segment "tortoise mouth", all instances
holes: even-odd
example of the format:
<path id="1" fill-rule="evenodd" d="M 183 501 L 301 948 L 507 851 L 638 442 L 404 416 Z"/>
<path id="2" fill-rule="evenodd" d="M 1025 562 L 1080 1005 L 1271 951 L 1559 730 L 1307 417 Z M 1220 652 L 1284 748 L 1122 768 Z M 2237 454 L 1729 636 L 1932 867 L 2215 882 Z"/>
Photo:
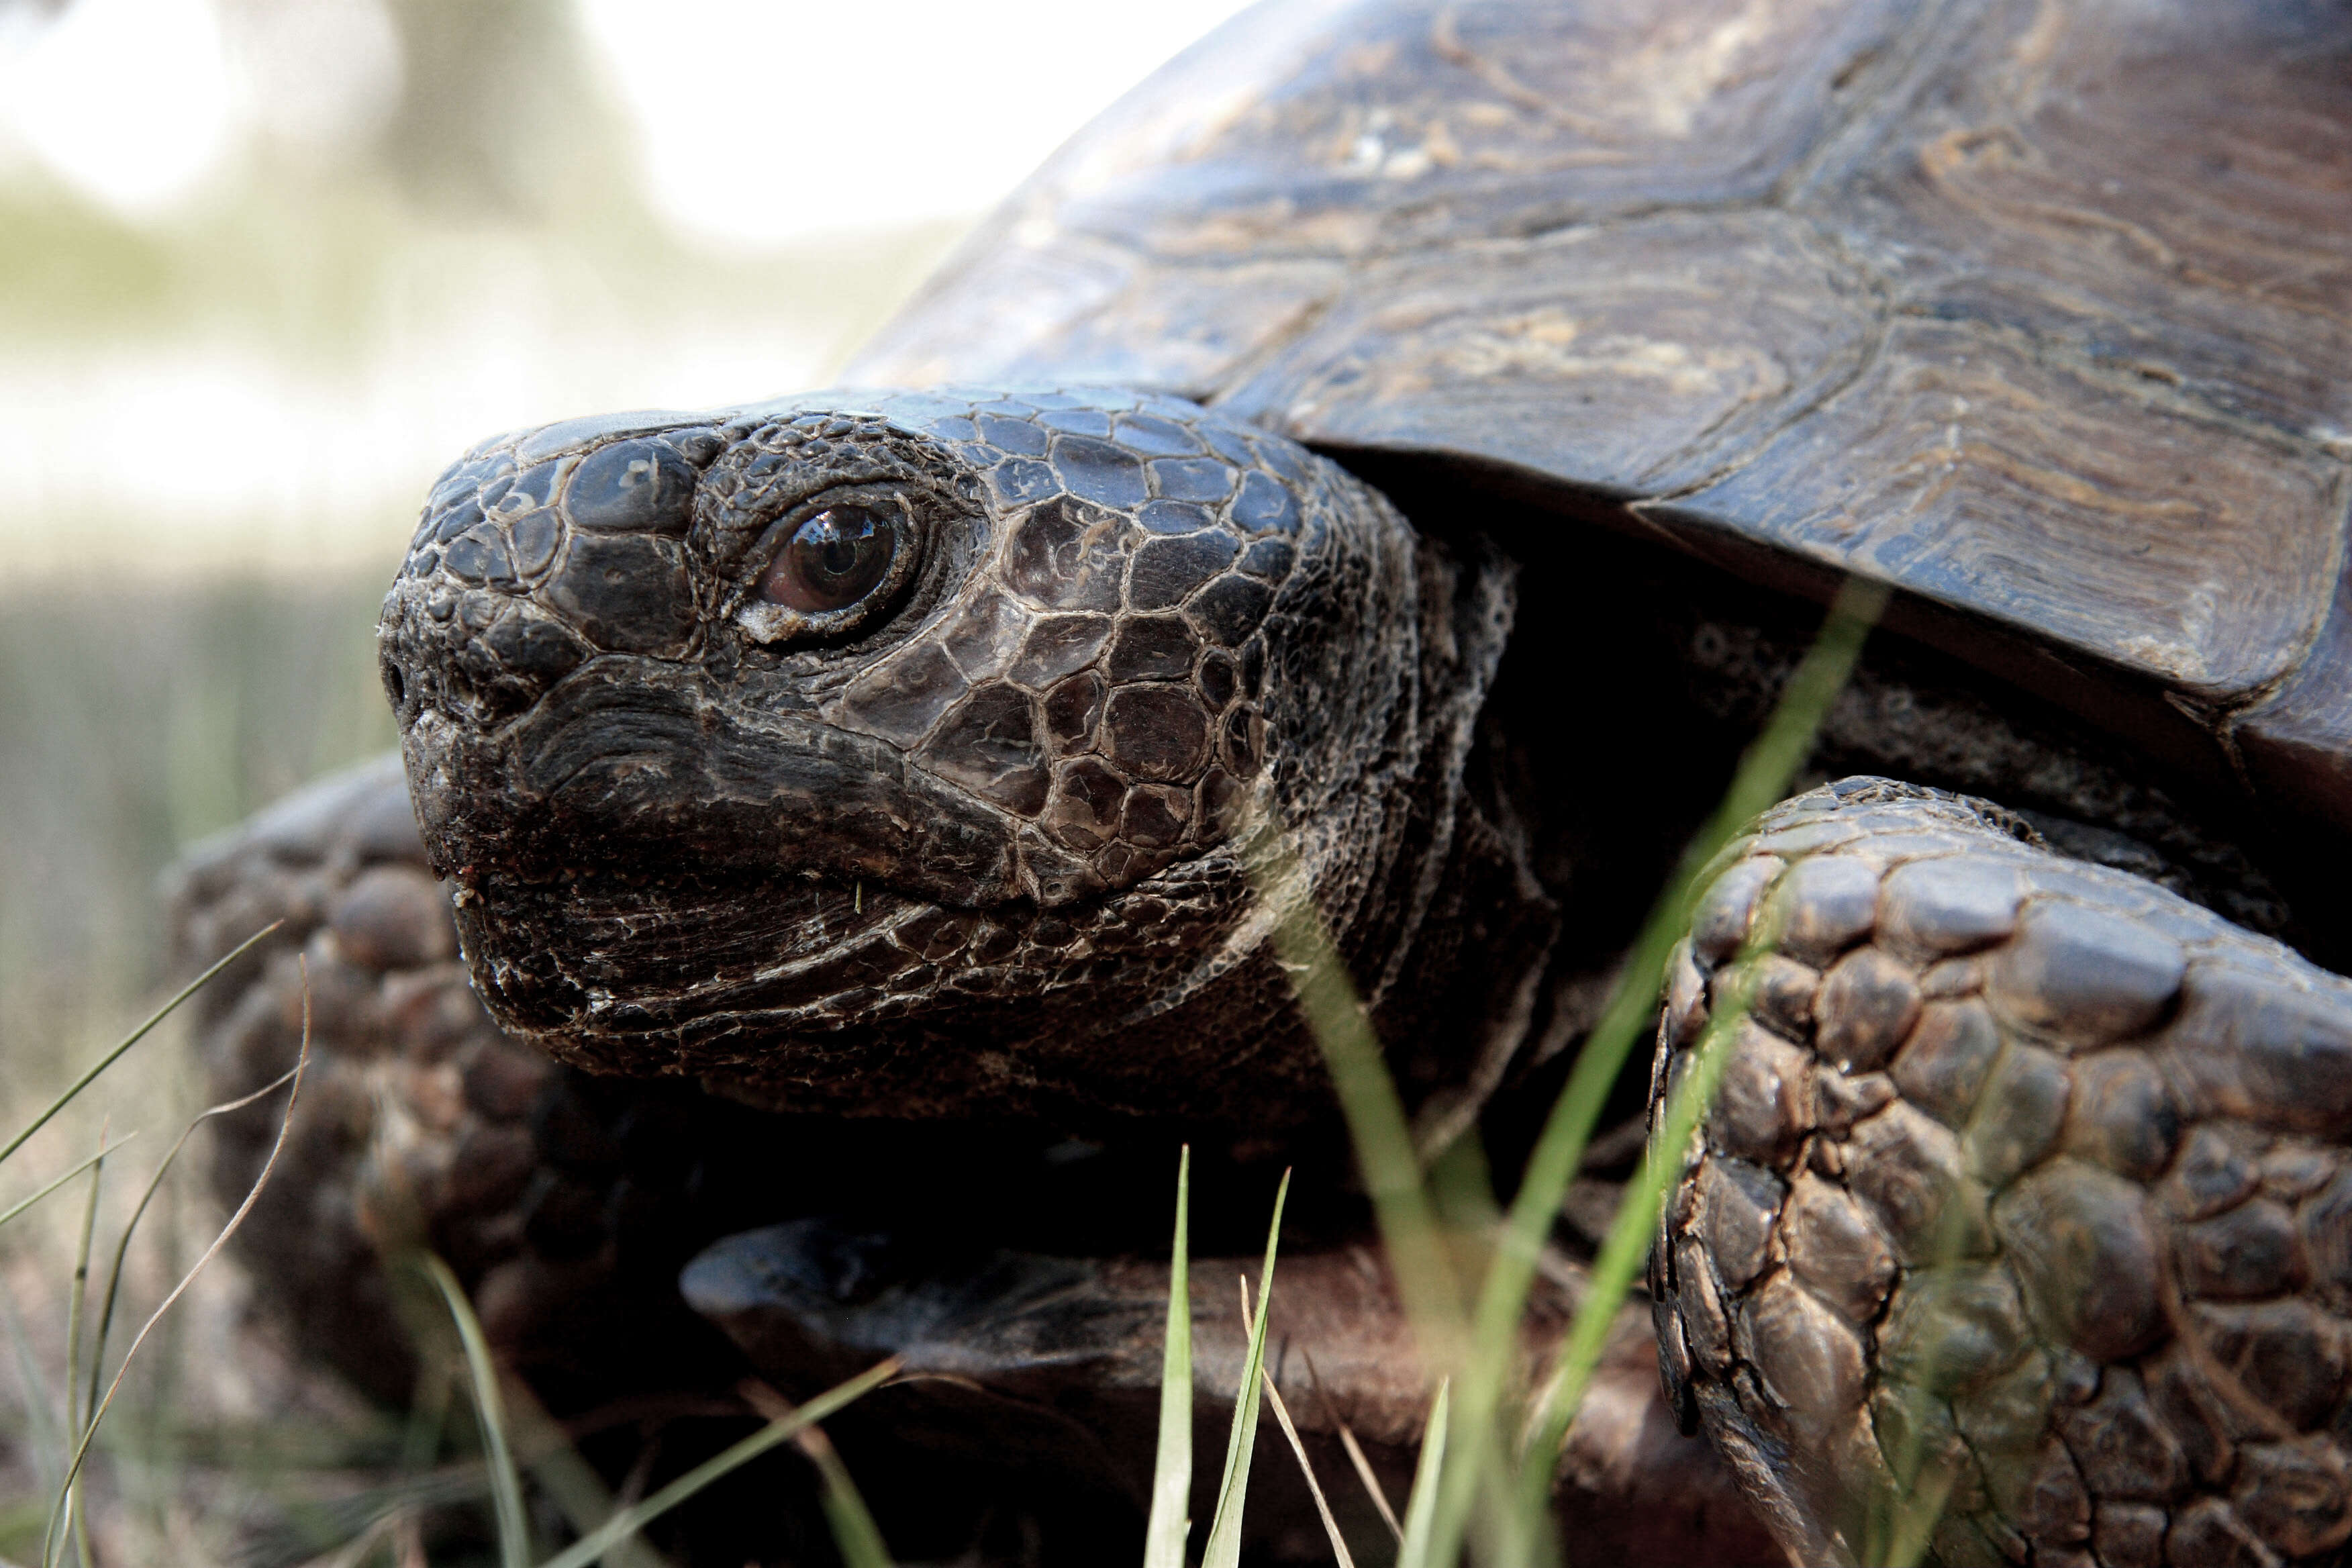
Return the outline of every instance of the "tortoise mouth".
<path id="1" fill-rule="evenodd" d="M 929 1006 L 954 965 L 984 963 L 1034 915 L 1014 879 L 1014 854 L 1001 819 L 909 765 L 886 742 L 835 729 L 802 711 L 762 712 L 690 667 L 615 656 L 585 666 L 520 718 L 495 728 L 432 709 L 418 710 L 404 737 L 414 801 L 436 867 L 457 880 L 459 931 L 480 991 L 502 1024 L 585 1066 L 646 1072 L 648 1056 L 719 1071 L 737 1065 L 772 1070 L 783 1037 L 819 1038 L 877 1028 Z"/>
<path id="2" fill-rule="evenodd" d="M 945 906 L 992 907 L 1021 897 L 1013 849 L 1003 816 L 917 768 L 885 742 L 835 727 L 803 710 L 763 710 L 691 666 L 613 655 L 584 666 L 520 718 L 496 729 L 433 709 L 417 711 L 403 737 L 420 821 L 436 868 L 480 896 L 494 880 L 503 890 L 555 884 L 576 889 L 583 875 L 630 889 L 644 919 L 686 918 L 714 878 L 725 881 L 728 897 L 780 898 L 793 908 L 802 887 L 832 888 L 856 906 L 861 886 Z"/>
<path id="3" fill-rule="evenodd" d="M 945 920 L 973 922 L 885 888 L 800 874 L 708 872 L 673 874 L 653 883 L 635 871 L 583 867 L 559 879 L 522 879 L 494 870 L 476 878 L 458 904 L 459 932 L 486 998 L 506 1023 L 576 1056 L 600 1056 L 595 1040 L 667 1034 L 693 1024 L 703 1034 L 756 1015 L 762 1020 L 762 1060 L 770 1055 L 779 1023 L 822 1033 L 864 1018 L 889 990 L 917 990 L 933 978 L 923 941 Z"/>

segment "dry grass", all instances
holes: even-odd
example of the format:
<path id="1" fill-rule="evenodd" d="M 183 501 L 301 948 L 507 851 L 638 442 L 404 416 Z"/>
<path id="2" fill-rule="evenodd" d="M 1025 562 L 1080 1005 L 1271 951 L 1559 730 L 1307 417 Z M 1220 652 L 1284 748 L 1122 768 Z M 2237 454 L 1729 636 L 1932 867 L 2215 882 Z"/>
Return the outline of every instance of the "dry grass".
<path id="1" fill-rule="evenodd" d="M 100 1563 L 241 1564 L 254 1535 L 287 1513 L 358 1489 L 394 1436 L 381 1417 L 331 1381 L 299 1366 L 249 1310 L 256 1284 L 234 1266 L 216 1262 L 163 1317 L 127 1377 L 86 1468 L 86 1514 Z M 74 1272 L 91 1179 L 85 1174 L 0 1230 L 0 1559 L 36 1562 L 70 1453 L 67 1375 Z M 169 1026 L 142 1044 L 0 1171 L 0 1192 L 12 1200 L 84 1156 L 104 1126 L 117 1142 L 141 1132 L 102 1166 L 83 1341 L 91 1345 L 109 1264 L 149 1178 L 204 1098 Z M 133 1333 L 210 1244 L 226 1216 L 202 1183 L 201 1151 L 167 1178 L 132 1238 L 101 1368 L 111 1380 Z M 5 1116 L 19 1125 L 58 1085 L 12 1078 Z M 83 1062 L 102 1053 L 101 1038 L 85 1033 L 53 1038 L 60 1059 L 77 1044 Z M 74 1394 L 87 1409 L 90 1349 L 85 1348 Z M 265 1103 L 241 1114 L 269 1116 Z"/>
<path id="2" fill-rule="evenodd" d="M 102 586 L 0 595 L 0 800 L 8 816 L 0 861 L 0 1130 L 21 1127 L 152 1007 L 166 969 L 157 877 L 177 850 L 319 772 L 380 748 L 391 736 L 374 685 L 369 633 L 374 586 L 358 580 L 302 592 L 222 584 L 182 591 Z M 299 1366 L 248 1310 L 257 1285 L 226 1258 L 206 1271 L 157 1330 L 107 1422 L 89 1472 L 90 1527 L 101 1563 L 227 1565 L 288 1516 L 362 1489 L 399 1434 L 333 1382 Z M 65 1458 L 67 1325 L 87 1176 L 0 1229 L 0 1559 L 34 1560 Z M 89 1155 L 103 1125 L 130 1144 L 104 1164 L 92 1311 L 112 1249 L 154 1167 L 207 1098 L 177 1017 L 139 1045 L 0 1170 L 1 1207 Z M 205 1180 L 210 1161 L 201 1134 L 157 1194 L 127 1255 L 107 1374 L 131 1335 L 216 1233 L 226 1215 Z"/>

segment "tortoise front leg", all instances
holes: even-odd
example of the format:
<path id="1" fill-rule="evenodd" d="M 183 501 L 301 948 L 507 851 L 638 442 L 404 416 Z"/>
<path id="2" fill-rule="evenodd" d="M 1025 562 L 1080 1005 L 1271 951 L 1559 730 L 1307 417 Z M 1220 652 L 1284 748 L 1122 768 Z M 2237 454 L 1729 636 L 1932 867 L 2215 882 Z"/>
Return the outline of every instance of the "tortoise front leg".
<path id="1" fill-rule="evenodd" d="M 1170 1273 L 1164 1260 L 1049 1257 L 975 1245 L 961 1253 L 867 1226 L 815 1218 L 754 1229 L 716 1242 L 684 1270 L 686 1300 L 729 1333 L 754 1366 L 801 1396 L 894 1355 L 906 1373 L 830 1425 L 941 1452 L 1073 1511 L 1089 1495 L 1125 1500 L 1139 1521 L 1152 1480 Z M 1397 1512 L 1404 1509 L 1432 1390 L 1391 1280 L 1367 1247 L 1286 1253 L 1276 1274 L 1265 1363 L 1342 1526 L 1374 1563 L 1392 1551 L 1342 1447 L 1341 1425 L 1357 1439 Z M 1553 1500 L 1569 1561 L 1643 1567 L 1763 1568 L 1780 1557 L 1716 1454 L 1678 1433 L 1658 1391 L 1648 1315 L 1626 1306 L 1561 1456 Z M 1258 1258 L 1208 1258 L 1191 1262 L 1197 1537 L 1216 1507 L 1217 1455 L 1231 1418 L 1248 1341 L 1235 1279 L 1257 1274 Z M 1294 1458 L 1268 1415 L 1260 1431 L 1244 1528 L 1269 1561 L 1330 1561 Z M 1538 1279 L 1522 1331 L 1529 1373 L 1549 1361 L 1583 1297 L 1583 1268 L 1563 1258 Z"/>
<path id="2" fill-rule="evenodd" d="M 2169 1565 L 2333 1561 L 2352 1533 L 2352 1411 L 2345 1402 L 2352 1245 L 2352 984 L 2136 877 L 2058 858 L 1997 806 L 1880 780 L 1847 780 L 1776 807 L 1706 892 L 1671 971 L 1652 1107 L 1717 1037 L 1728 1054 L 1715 1105 L 1686 1149 L 1653 1261 L 1663 1369 L 1685 1422 L 1702 1424 L 1793 1554 L 1803 1562 L 1885 1562 L 1916 1539 L 1941 1563 Z M 1752 1009 L 1710 1032 L 1711 1011 L 1744 989 Z"/>

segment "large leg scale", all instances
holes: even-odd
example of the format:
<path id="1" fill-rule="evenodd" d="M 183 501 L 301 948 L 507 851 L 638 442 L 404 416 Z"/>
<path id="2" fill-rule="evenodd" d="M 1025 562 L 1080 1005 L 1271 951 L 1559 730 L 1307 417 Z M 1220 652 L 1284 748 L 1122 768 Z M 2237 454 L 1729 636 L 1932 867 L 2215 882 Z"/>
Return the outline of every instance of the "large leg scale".
<path id="1" fill-rule="evenodd" d="M 1705 1426 L 1798 1561 L 1875 1562 L 1924 1531 L 1931 1560 L 1950 1563 L 2172 1565 L 2336 1561 L 2352 1531 L 2347 1351 L 2352 1336 L 2352 984 L 2136 877 L 2056 857 L 1999 807 L 1880 780 L 1848 780 L 1781 805 L 1726 859 L 1671 967 L 1652 1109 L 1717 1037 L 1729 1053 L 1714 1106 L 1685 1150 L 1652 1262 L 1663 1366 L 1683 1419 Z M 1710 1032 L 1713 1013 L 1744 992 L 1751 1008 Z"/>

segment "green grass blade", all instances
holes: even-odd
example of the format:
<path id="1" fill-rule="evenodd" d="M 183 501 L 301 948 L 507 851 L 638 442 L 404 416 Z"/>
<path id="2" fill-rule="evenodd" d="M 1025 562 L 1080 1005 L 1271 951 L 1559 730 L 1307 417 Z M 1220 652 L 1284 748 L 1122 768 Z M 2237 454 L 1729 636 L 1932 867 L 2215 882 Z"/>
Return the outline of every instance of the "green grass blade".
<path id="1" fill-rule="evenodd" d="M 96 1156 L 89 1163 L 91 1172 L 68 1291 L 68 1321 L 67 1326 L 68 1415 L 69 1428 L 78 1430 L 85 1409 L 95 1408 L 95 1394 L 86 1406 L 80 1400 L 77 1382 L 80 1361 L 84 1310 L 97 1216 L 102 1194 L 103 1163 L 109 1128 L 102 1122 Z"/>
<path id="2" fill-rule="evenodd" d="M 455 1275 L 440 1258 L 429 1253 L 421 1255 L 421 1264 L 440 1292 L 457 1329 L 471 1379 L 477 1414 L 487 1454 L 502 1568 L 530 1568 L 530 1548 L 520 1475 L 509 1443 L 499 1375 L 478 1321 Z"/>
<path id="3" fill-rule="evenodd" d="M 243 954 L 279 928 L 281 920 L 255 933 L 184 987 L 53 1100 L 0 1150 L 0 1162 L 4 1162 L 79 1094 L 187 999 Z"/>
<path id="4" fill-rule="evenodd" d="M 537 1447 L 522 1442 L 523 1463 L 541 1489 L 562 1513 L 577 1535 L 599 1527 L 611 1517 L 615 1504 L 602 1478 L 572 1444 L 562 1440 Z M 666 1560 L 640 1540 L 618 1542 L 604 1557 L 601 1568 L 666 1568 Z M 509 1378 L 507 1388 L 509 1411 L 513 1409 L 520 1385 Z"/>
<path id="5" fill-rule="evenodd" d="M 1432 1534 L 1436 1519 L 1439 1489 L 1447 1445 L 1450 1382 L 1440 1382 L 1424 1429 L 1423 1443 L 1409 1499 L 1395 1568 L 1431 1568 Z"/>
<path id="6" fill-rule="evenodd" d="M 1747 1014 L 1755 984 L 1753 968 L 1742 966 L 1726 990 L 1697 1047 L 1693 1068 L 1670 1098 L 1637 1178 L 1629 1184 L 1591 1268 L 1585 1301 L 1580 1304 L 1536 1409 L 1524 1479 L 1522 1508 L 1538 1518 L 1549 1505 L 1551 1479 L 1568 1434 L 1631 1285 L 1647 1258 L 1667 1189 L 1679 1178 L 1685 1148 L 1710 1105 L 1729 1056 L 1738 1027 Z"/>
<path id="7" fill-rule="evenodd" d="M 1261 1275 L 1258 1300 L 1239 1387 L 1216 1509 L 1203 1552 L 1202 1568 L 1238 1568 L 1249 1468 L 1253 1457 L 1261 1404 L 1259 1385 L 1269 1320 L 1281 1219 L 1291 1174 L 1286 1170 L 1276 1196 Z"/>
<path id="8" fill-rule="evenodd" d="M 1152 1495 L 1142 1561 L 1143 1568 L 1184 1568 L 1192 1476 L 1193 1398 L 1189 1288 L 1189 1148 L 1186 1144 L 1180 1152 L 1163 1360 L 1161 1396 Z"/>
<path id="9" fill-rule="evenodd" d="M 1518 1325 L 1544 1245 L 1612 1089 L 1654 1009 L 1667 962 L 1711 862 L 1753 817 L 1784 796 L 1886 601 L 1885 587 L 1849 579 L 1833 601 L 1816 641 L 1792 676 L 1764 730 L 1743 755 L 1723 801 L 1688 845 L 1628 953 L 1621 975 L 1531 1152 L 1477 1306 L 1457 1445 L 1442 1492 L 1433 1545 L 1435 1562 L 1451 1563 L 1457 1555 L 1475 1499 L 1499 1460 L 1496 1436 L 1505 1389 L 1517 1361 Z M 1597 1319 L 1601 1342 L 1622 1296 Z M 1587 1310 L 1609 1289 L 1596 1273 Z"/>
<path id="10" fill-rule="evenodd" d="M 1400 1097 L 1386 1067 L 1384 1054 L 1288 838 L 1276 824 L 1255 845 L 1250 863 L 1258 898 L 1277 917 L 1273 934 L 1277 957 L 1290 976 L 1298 1005 L 1325 1058 L 1359 1167 L 1389 1255 L 1391 1271 L 1425 1363 L 1450 1366 L 1465 1337 L 1464 1300 Z"/>
<path id="11" fill-rule="evenodd" d="M 614 1543 L 639 1530 L 735 1468 L 795 1436 L 896 1375 L 899 1363 L 889 1359 L 803 1404 L 787 1419 L 772 1423 L 664 1487 L 641 1502 L 619 1511 L 602 1527 L 549 1560 L 541 1568 L 589 1568 Z"/>
<path id="12" fill-rule="evenodd" d="M 420 1369 L 410 1409 L 404 1420 L 396 1470 L 404 1475 L 421 1472 L 430 1468 L 438 1453 L 453 1391 L 453 1382 L 443 1356 L 428 1354 L 421 1342 L 415 1344 Z"/>
<path id="13" fill-rule="evenodd" d="M 579 1452 L 563 1426 L 547 1412 L 527 1384 L 510 1373 L 501 1373 L 501 1393 L 509 1430 L 520 1462 L 579 1536 L 595 1530 L 612 1517 L 616 1503 L 601 1477 Z M 644 1542 L 633 1539 L 618 1542 L 605 1555 L 600 1568 L 667 1568 L 663 1559 Z M 404 1451 L 413 1453 L 414 1436 L 404 1432 Z M 438 1386 L 446 1391 L 449 1384 L 445 1375 Z"/>
<path id="14" fill-rule="evenodd" d="M 76 1177 L 126 1144 L 138 1135 L 135 1131 L 79 1162 L 35 1192 L 0 1213 L 0 1225 L 5 1224 L 72 1181 Z"/>
<path id="15" fill-rule="evenodd" d="M 818 1428 L 809 1427 L 801 1432 L 802 1445 L 820 1471 L 825 1489 L 821 1504 L 845 1568 L 894 1568 L 887 1544 L 874 1519 L 834 1447 Z"/>
<path id="16" fill-rule="evenodd" d="M 1958 1476 L 1950 1467 L 1935 1464 L 1916 1467 L 1907 1491 L 1894 1500 L 1887 1516 L 1871 1521 L 1875 1532 L 1885 1537 L 1883 1553 L 1871 1561 L 1886 1563 L 1889 1568 L 1916 1568 L 1924 1560 Z"/>
<path id="17" fill-rule="evenodd" d="M 85 1440 L 85 1409 L 80 1401 L 79 1385 L 85 1300 L 97 1215 L 101 1194 L 107 1129 L 102 1122 L 97 1155 L 84 1164 L 90 1173 L 89 1191 L 79 1233 L 68 1295 L 64 1381 L 66 1399 L 65 1437 L 69 1444 Z M 83 1568 L 92 1568 L 84 1499 L 74 1454 L 67 1455 L 68 1476 L 43 1543 L 41 1562 L 47 1568 L 68 1542 L 73 1545 Z"/>
<path id="18" fill-rule="evenodd" d="M 1971 1333 L 1967 1323 L 1931 1314 L 1905 1358 L 1910 1366 L 1904 1383 L 1883 1390 L 1898 1400 L 1905 1413 L 1900 1420 L 1875 1419 L 1894 1488 L 1874 1489 L 1862 1528 L 1866 1561 L 1891 1568 L 1915 1568 L 1926 1556 L 1958 1477 L 1955 1454 L 1928 1452 L 1929 1436 L 1937 1430 L 1944 1363 Z M 1956 1187 L 1946 1190 L 1924 1266 L 1911 1275 L 1917 1289 L 1967 1258 L 1973 1226 L 1969 1206 Z M 1958 1131 L 1964 1147 L 1973 1146 L 1988 1131 L 1987 1118 L 2000 1115 L 1989 1098 L 1972 1110 Z M 2017 1044 L 2004 1036 L 1982 1081 L 1997 1083 L 2014 1059 Z M 2044 1419 L 2050 1394 L 2042 1395 Z"/>

